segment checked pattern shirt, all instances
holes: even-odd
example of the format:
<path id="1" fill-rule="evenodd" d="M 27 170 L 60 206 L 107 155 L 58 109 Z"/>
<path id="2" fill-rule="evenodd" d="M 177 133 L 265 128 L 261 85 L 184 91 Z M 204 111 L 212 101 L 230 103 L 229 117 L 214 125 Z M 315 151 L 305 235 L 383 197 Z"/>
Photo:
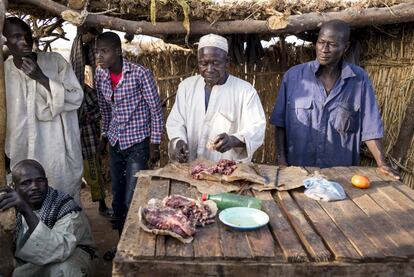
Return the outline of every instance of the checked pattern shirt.
<path id="1" fill-rule="evenodd" d="M 145 138 L 150 137 L 150 142 L 156 144 L 160 144 L 163 127 L 163 117 L 160 100 L 155 82 L 152 75 L 151 71 L 140 65 L 133 64 L 123 59 L 122 78 L 113 91 L 112 89 L 110 75 L 108 69 L 97 68 L 95 76 L 95 84 L 98 94 L 98 100 L 101 112 L 101 134 L 107 137 L 113 147 L 118 141 L 121 150 L 126 149 L 144 140 Z"/>

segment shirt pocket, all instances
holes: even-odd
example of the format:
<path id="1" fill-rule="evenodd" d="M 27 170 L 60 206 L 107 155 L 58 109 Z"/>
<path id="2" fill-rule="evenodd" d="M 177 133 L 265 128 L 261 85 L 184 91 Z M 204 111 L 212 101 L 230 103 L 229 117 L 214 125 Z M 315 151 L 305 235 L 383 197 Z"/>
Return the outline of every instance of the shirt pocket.
<path id="1" fill-rule="evenodd" d="M 298 98 L 300 99 L 296 99 L 293 101 L 291 100 L 289 104 L 292 123 L 298 125 L 306 126 L 310 126 L 311 124 L 312 109 L 313 107 L 312 100 L 307 98 Z"/>
<path id="2" fill-rule="evenodd" d="M 340 102 L 336 104 L 331 121 L 334 127 L 338 132 L 343 133 L 354 133 L 358 132 L 359 128 L 359 112 L 360 114 L 359 108 L 355 108 L 351 103 Z"/>

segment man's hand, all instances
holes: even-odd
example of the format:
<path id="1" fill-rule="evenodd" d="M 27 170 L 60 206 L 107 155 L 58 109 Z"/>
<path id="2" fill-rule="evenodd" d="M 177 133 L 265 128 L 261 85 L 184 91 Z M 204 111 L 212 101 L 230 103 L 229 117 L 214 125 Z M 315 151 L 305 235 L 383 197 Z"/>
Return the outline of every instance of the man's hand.
<path id="1" fill-rule="evenodd" d="M 29 57 L 22 57 L 23 63 L 22 61 L 22 65 L 20 69 L 27 75 L 34 80 L 35 80 L 42 84 L 46 89 L 50 91 L 49 78 L 43 73 L 38 64 L 33 58 Z"/>
<path id="2" fill-rule="evenodd" d="M 174 159 L 180 163 L 184 163 L 188 162 L 189 154 L 188 146 L 183 140 L 179 140 L 176 144 L 174 151 Z"/>
<path id="3" fill-rule="evenodd" d="M 0 212 L 2 212 L 10 208 L 15 207 L 17 211 L 23 213 L 26 211 L 30 210 L 30 208 L 28 204 L 21 198 L 15 190 L 10 190 L 6 193 L 0 194 Z"/>
<path id="4" fill-rule="evenodd" d="M 158 144 L 156 144 L 150 143 L 150 161 L 153 164 L 160 160 L 160 148 L 159 150 L 160 145 Z"/>
<path id="5" fill-rule="evenodd" d="M 244 143 L 234 136 L 229 135 L 226 133 L 222 133 L 217 136 L 213 139 L 212 144 L 214 144 L 214 150 L 215 150 L 222 153 L 226 152 L 235 147 L 243 147 Z"/>
<path id="6" fill-rule="evenodd" d="M 382 174 L 390 176 L 398 180 L 400 179 L 400 177 L 399 173 L 389 166 L 385 159 L 385 157 L 383 153 L 381 140 L 377 139 L 372 139 L 374 140 L 369 140 L 365 141 L 365 143 L 368 147 L 374 158 L 377 164 L 378 168 L 378 169 Z"/>
<path id="7" fill-rule="evenodd" d="M 28 229 L 27 234 L 30 235 L 39 223 L 39 218 L 35 214 L 27 202 L 23 200 L 18 193 L 14 190 L 10 189 L 7 193 L 3 194 L 0 193 L 0 213 L 10 208 L 14 207 L 17 211 L 23 215 L 29 228 Z"/>
<path id="8" fill-rule="evenodd" d="M 98 152 L 100 156 L 104 156 L 107 152 L 106 150 L 108 142 L 108 138 L 103 136 L 101 136 L 98 147 Z"/>
<path id="9" fill-rule="evenodd" d="M 378 170 L 383 174 L 394 178 L 397 180 L 400 180 L 401 177 L 400 177 L 399 173 L 390 166 L 386 165 L 380 165 L 382 166 L 378 166 Z"/>

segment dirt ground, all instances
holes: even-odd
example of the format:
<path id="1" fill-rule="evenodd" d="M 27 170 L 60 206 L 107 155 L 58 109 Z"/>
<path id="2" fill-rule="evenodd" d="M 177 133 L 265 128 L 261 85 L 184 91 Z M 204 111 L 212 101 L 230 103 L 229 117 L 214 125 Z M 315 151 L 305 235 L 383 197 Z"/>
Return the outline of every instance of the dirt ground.
<path id="1" fill-rule="evenodd" d="M 102 257 L 106 251 L 117 245 L 118 239 L 118 232 L 112 229 L 112 225 L 107 218 L 101 216 L 98 211 L 98 202 L 92 202 L 89 187 L 87 186 L 81 189 L 81 199 L 84 210 L 89 220 L 94 238 L 98 248 L 99 252 L 99 257 L 96 263 L 96 268 L 94 276 L 99 277 L 104 277 L 112 275 L 112 262 L 105 261 Z M 110 196 L 105 199 L 107 204 L 110 208 L 111 200 Z"/>

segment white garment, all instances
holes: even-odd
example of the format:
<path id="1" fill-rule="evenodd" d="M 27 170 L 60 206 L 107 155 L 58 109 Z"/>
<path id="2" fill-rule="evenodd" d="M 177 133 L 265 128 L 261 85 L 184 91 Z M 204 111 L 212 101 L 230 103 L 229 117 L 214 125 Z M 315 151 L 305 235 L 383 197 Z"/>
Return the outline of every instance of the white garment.
<path id="1" fill-rule="evenodd" d="M 88 222 L 83 212 L 72 212 L 63 217 L 55 223 L 54 227 L 50 230 L 41 220 L 28 238 L 24 235 L 29 230 L 23 216 L 22 221 L 22 228 L 17 236 L 15 256 L 24 262 L 14 270 L 13 276 L 91 276 L 93 270 L 90 255 L 76 246 L 80 245 L 87 246 L 92 249 L 96 250 L 96 246 L 93 240 Z"/>
<path id="2" fill-rule="evenodd" d="M 205 85 L 204 78 L 200 75 L 196 75 L 188 78 L 181 82 L 178 89 L 175 103 L 168 117 L 166 125 L 168 137 L 170 141 L 170 150 L 175 147 L 175 143 L 180 139 L 184 140 L 187 144 L 189 149 L 189 160 L 191 161 L 201 156 L 214 161 L 217 161 L 222 158 L 245 162 L 250 161 L 254 153 L 262 144 L 264 140 L 265 128 L 266 123 L 265 116 L 261 103 L 256 91 L 251 84 L 234 76 L 230 75 L 224 85 L 215 85 L 212 89 L 207 110 L 205 110 Z M 245 147 L 238 148 L 234 148 L 224 153 L 207 149 L 206 145 L 208 141 L 221 133 L 225 133 L 235 136 L 241 141 L 245 143 Z"/>
<path id="3" fill-rule="evenodd" d="M 7 105 L 7 129 L 5 150 L 7 155 L 11 160 L 11 169 L 19 161 L 25 159 L 34 159 L 41 163 L 45 169 L 50 186 L 74 197 L 76 202 L 80 205 L 80 187 L 83 168 L 77 110 L 83 101 L 83 91 L 71 67 L 59 53 L 46 53 L 38 52 L 37 59 L 39 66 L 45 75 L 49 78 L 50 92 L 42 85 L 29 77 L 15 66 L 12 57 L 5 62 L 6 93 Z"/>

